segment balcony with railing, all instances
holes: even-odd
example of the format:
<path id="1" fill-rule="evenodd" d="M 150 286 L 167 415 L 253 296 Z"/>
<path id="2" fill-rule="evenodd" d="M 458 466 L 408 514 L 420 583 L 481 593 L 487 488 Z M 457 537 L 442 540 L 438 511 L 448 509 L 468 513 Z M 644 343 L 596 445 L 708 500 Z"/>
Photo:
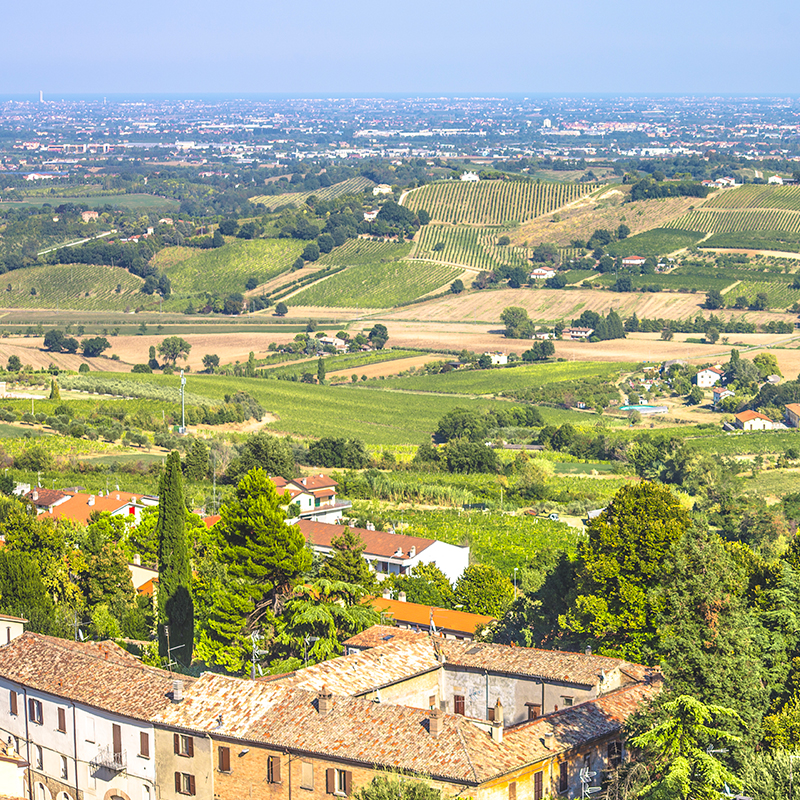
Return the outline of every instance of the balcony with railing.
<path id="1" fill-rule="evenodd" d="M 127 758 L 125 750 L 116 750 L 111 746 L 106 746 L 99 749 L 97 755 L 90 761 L 90 766 L 93 771 L 103 768 L 115 772 L 122 772 L 126 770 L 127 766 Z"/>

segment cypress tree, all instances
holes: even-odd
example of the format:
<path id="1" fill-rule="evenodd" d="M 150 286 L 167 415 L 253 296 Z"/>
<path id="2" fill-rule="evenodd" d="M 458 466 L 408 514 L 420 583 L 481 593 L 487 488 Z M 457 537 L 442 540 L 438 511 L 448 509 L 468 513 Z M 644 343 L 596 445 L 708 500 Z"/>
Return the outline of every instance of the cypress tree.
<path id="1" fill-rule="evenodd" d="M 158 620 L 159 652 L 161 656 L 170 659 L 164 627 L 169 626 L 169 645 L 176 661 L 186 665 L 191 664 L 194 629 L 193 599 L 191 593 L 192 574 L 188 547 L 185 531 L 185 508 L 180 457 L 177 451 L 172 451 L 167 458 L 166 467 L 160 481 L 158 515 L 156 529 L 158 544 L 159 585 L 157 594 L 158 602 Z"/>

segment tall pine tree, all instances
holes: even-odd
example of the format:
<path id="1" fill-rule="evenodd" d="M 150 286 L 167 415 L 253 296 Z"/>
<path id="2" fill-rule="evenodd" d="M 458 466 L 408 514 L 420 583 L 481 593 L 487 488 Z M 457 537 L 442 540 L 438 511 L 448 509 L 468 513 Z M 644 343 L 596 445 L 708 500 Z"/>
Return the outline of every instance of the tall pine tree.
<path id="1" fill-rule="evenodd" d="M 159 585 L 157 594 L 158 602 L 158 622 L 159 654 L 166 659 L 172 658 L 187 666 L 191 663 L 194 632 L 194 620 L 193 601 L 191 592 L 192 576 L 189 550 L 185 530 L 185 507 L 180 456 L 176 450 L 169 454 L 159 485 L 158 519 L 156 529 L 158 544 Z M 169 647 L 173 653 L 168 653 L 168 647 L 165 626 L 169 626 Z"/>

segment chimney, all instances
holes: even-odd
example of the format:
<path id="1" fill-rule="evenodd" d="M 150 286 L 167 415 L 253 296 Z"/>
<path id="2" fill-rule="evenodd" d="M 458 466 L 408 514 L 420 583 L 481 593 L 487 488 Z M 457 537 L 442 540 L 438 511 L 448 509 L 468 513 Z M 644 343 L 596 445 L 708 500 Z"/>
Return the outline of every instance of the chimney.
<path id="1" fill-rule="evenodd" d="M 116 495 L 116 500 L 120 500 L 120 496 L 118 492 Z"/>
<path id="2" fill-rule="evenodd" d="M 592 649 L 590 645 L 588 646 L 587 646 L 585 650 L 585 654 L 588 656 L 591 656 L 592 654 Z"/>
<path id="3" fill-rule="evenodd" d="M 140 554 L 136 553 L 133 557 L 133 561 L 134 565 L 139 566 L 141 565 L 141 558 Z"/>
<path id="4" fill-rule="evenodd" d="M 429 721 L 429 734 L 435 738 L 438 738 L 443 729 L 443 717 L 441 712 L 437 707 L 431 710 Z"/>
<path id="5" fill-rule="evenodd" d="M 494 710 L 494 719 L 491 728 L 491 734 L 492 740 L 500 744 L 503 740 L 504 723 L 503 718 L 503 707 L 498 697 Z"/>
<path id="6" fill-rule="evenodd" d="M 181 703 L 183 700 L 183 680 L 173 680 L 172 699 L 172 703 Z"/>
<path id="7" fill-rule="evenodd" d="M 385 588 L 382 594 L 383 599 L 391 599 L 391 591 L 389 588 Z"/>
<path id="8" fill-rule="evenodd" d="M 38 492 L 35 488 L 32 493 L 32 499 L 34 502 L 38 501 L 39 495 L 38 496 Z"/>
<path id="9" fill-rule="evenodd" d="M 405 592 L 402 591 L 398 593 L 398 600 L 401 602 L 406 602 L 407 598 L 407 596 Z"/>
<path id="10" fill-rule="evenodd" d="M 416 549 L 413 545 L 410 549 L 409 554 L 409 558 L 414 558 L 416 554 Z"/>
<path id="11" fill-rule="evenodd" d="M 544 734 L 544 746 L 549 750 L 553 750 L 555 745 L 554 738 L 554 734 L 552 732 Z"/>
<path id="12" fill-rule="evenodd" d="M 333 704 L 333 697 L 325 684 L 324 684 L 318 695 L 318 713 L 323 716 L 328 714 L 332 708 Z"/>
<path id="13" fill-rule="evenodd" d="M 90 495 L 88 502 L 88 506 L 94 506 L 95 504 L 95 497 L 94 495 Z"/>

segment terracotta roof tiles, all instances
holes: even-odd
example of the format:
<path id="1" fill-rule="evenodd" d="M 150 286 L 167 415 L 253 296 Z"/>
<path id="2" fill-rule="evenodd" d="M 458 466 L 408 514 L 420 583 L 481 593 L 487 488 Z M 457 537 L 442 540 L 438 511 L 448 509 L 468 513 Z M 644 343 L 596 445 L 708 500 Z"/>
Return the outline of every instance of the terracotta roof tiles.
<path id="1" fill-rule="evenodd" d="M 80 643 L 27 632 L 0 649 L 0 676 L 34 689 L 134 719 L 146 720 L 169 704 L 173 681 L 172 675 L 165 671 L 142 665 L 137 659 L 112 642 Z M 184 683 L 191 683 L 194 679 L 183 676 Z"/>
<path id="2" fill-rule="evenodd" d="M 413 547 L 417 555 L 436 541 L 432 539 L 424 538 L 386 532 L 355 528 L 365 545 L 364 554 L 388 558 L 409 559 Z M 333 539 L 343 533 L 345 526 L 318 522 L 310 520 L 300 520 L 297 524 L 307 541 L 321 547 L 330 547 Z M 398 551 L 402 551 L 400 555 L 395 555 Z"/>

